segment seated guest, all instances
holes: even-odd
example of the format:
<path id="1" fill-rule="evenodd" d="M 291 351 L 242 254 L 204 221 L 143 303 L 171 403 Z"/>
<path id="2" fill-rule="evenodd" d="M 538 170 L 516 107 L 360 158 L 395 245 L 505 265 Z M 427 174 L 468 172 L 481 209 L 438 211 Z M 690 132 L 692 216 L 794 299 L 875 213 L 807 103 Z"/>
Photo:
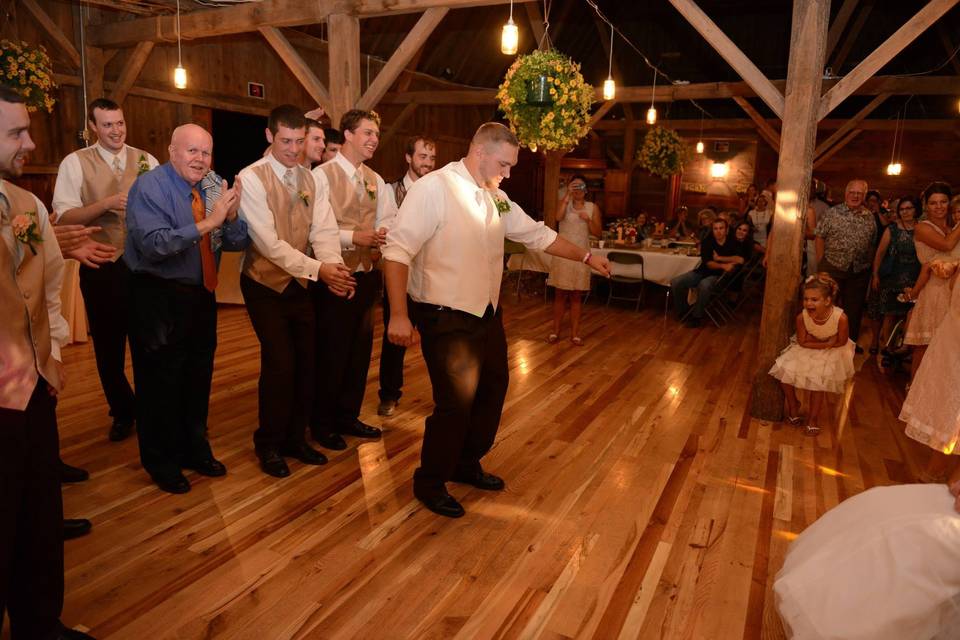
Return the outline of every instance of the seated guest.
<path id="1" fill-rule="evenodd" d="M 711 208 L 703 208 L 698 214 L 696 236 L 699 243 L 702 243 L 710 235 L 712 224 L 716 216 L 715 210 Z"/>
<path id="2" fill-rule="evenodd" d="M 727 221 L 719 218 L 712 223 L 712 234 L 701 245 L 701 263 L 695 270 L 676 277 L 671 282 L 671 289 L 674 299 L 674 306 L 679 318 L 684 318 L 690 307 L 687 301 L 689 289 L 696 288 L 698 292 L 697 299 L 690 317 L 686 320 L 685 325 L 691 327 L 699 326 L 702 321 L 705 306 L 708 301 L 711 289 L 722 275 L 733 272 L 737 268 L 745 263 L 745 251 L 742 243 L 728 236 Z"/>
<path id="3" fill-rule="evenodd" d="M 749 261 L 755 251 L 757 251 L 759 246 L 754 239 L 754 231 L 752 225 L 745 220 L 736 224 L 734 231 L 735 240 L 740 243 L 743 257 L 745 261 Z"/>
<path id="4" fill-rule="evenodd" d="M 688 219 L 688 211 L 687 207 L 683 206 L 677 209 L 677 218 L 675 223 L 668 234 L 670 238 L 678 239 L 682 239 L 695 237 L 696 231 L 695 227 Z"/>
<path id="5" fill-rule="evenodd" d="M 636 217 L 636 227 L 638 235 L 638 241 L 648 238 L 653 236 L 655 228 L 654 222 L 645 211 L 641 210 Z"/>
<path id="6" fill-rule="evenodd" d="M 237 217 L 241 185 L 222 190 L 221 198 L 210 207 L 204 202 L 209 188 L 204 182 L 210 172 L 213 142 L 209 133 L 195 124 L 185 124 L 175 129 L 170 141 L 170 161 L 144 174 L 133 185 L 129 194 L 126 217 L 128 232 L 123 257 L 132 272 L 130 341 L 136 390 L 138 437 L 142 465 L 160 489 L 172 493 L 187 493 L 191 485 L 181 470 L 190 468 L 202 475 L 214 477 L 226 474 L 226 467 L 214 457 L 207 439 L 207 416 L 216 341 L 216 312 L 217 256 L 219 249 L 242 250 L 249 242 L 246 223 Z M 219 242 L 214 232 L 222 228 Z"/>

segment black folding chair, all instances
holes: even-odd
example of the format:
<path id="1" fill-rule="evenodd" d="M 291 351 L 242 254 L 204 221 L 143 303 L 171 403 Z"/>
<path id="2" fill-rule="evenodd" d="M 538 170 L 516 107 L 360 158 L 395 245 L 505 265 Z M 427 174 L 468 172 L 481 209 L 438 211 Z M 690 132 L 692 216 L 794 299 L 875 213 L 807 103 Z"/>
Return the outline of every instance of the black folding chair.
<path id="1" fill-rule="evenodd" d="M 640 253 L 630 252 L 611 251 L 607 255 L 608 262 L 624 265 L 640 265 L 640 278 L 615 274 L 610 276 L 607 303 L 608 307 L 612 299 L 630 301 L 635 301 L 635 310 L 638 310 L 643 297 L 645 283 L 644 258 Z M 639 285 L 637 296 L 629 296 L 615 295 L 615 288 L 617 284 L 630 286 Z"/>

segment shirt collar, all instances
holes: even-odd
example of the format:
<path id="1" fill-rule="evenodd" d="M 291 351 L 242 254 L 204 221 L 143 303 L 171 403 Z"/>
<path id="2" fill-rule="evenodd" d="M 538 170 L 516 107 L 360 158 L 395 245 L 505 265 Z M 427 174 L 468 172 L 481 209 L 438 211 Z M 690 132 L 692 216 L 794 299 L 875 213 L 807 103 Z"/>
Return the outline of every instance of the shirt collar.
<path id="1" fill-rule="evenodd" d="M 202 182 L 195 185 L 190 184 L 175 171 L 171 163 L 168 162 L 160 166 L 165 171 L 169 181 L 176 194 L 182 197 L 189 197 L 194 187 L 200 189 Z"/>
<path id="2" fill-rule="evenodd" d="M 336 164 L 346 173 L 348 177 L 352 177 L 362 170 L 363 164 L 362 162 L 359 166 L 354 166 L 354 164 L 347 159 L 338 151 L 334 158 L 330 161 Z"/>
<path id="3" fill-rule="evenodd" d="M 414 184 L 414 180 L 410 179 L 409 172 L 405 172 L 403 178 L 402 183 L 405 190 L 409 191 L 413 184 Z"/>
<path id="4" fill-rule="evenodd" d="M 293 170 L 297 167 L 287 167 L 277 160 L 272 151 L 267 154 L 267 161 L 278 179 L 282 180 L 287 170 Z"/>
<path id="5" fill-rule="evenodd" d="M 115 154 L 105 148 L 98 142 L 93 145 L 106 163 L 112 167 L 114 158 L 119 158 L 121 167 L 125 167 L 126 153 L 127 145 L 124 144 L 120 151 Z"/>

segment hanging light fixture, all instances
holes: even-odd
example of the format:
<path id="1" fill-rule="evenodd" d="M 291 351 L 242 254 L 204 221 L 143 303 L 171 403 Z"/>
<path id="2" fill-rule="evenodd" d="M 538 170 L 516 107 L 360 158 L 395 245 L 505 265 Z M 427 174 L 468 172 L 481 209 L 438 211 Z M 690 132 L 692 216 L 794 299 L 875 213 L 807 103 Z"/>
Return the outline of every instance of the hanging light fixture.
<path id="1" fill-rule="evenodd" d="M 700 131 L 697 144 L 696 142 L 696 154 L 703 154 L 705 148 L 702 139 L 703 123 L 703 119 L 704 115 L 702 109 L 701 110 L 700 127 Z"/>
<path id="2" fill-rule="evenodd" d="M 603 84 L 603 96 L 604 100 L 612 100 L 615 98 L 616 90 L 615 82 L 612 77 L 612 58 L 614 39 L 614 29 L 612 23 L 610 24 L 611 30 L 608 72 L 608 77 Z"/>
<path id="3" fill-rule="evenodd" d="M 649 125 L 655 124 L 657 119 L 657 112 L 654 105 L 655 101 L 655 94 L 657 74 L 656 68 L 654 68 L 653 83 L 652 89 L 651 104 L 650 108 L 647 110 L 646 121 Z"/>
<path id="4" fill-rule="evenodd" d="M 891 159 L 886 169 L 887 176 L 899 176 L 902 172 L 902 165 L 897 156 L 898 137 L 899 139 L 902 135 L 901 118 L 902 111 L 898 113 L 895 131 L 893 146 L 891 154 Z"/>
<path id="5" fill-rule="evenodd" d="M 518 51 L 519 35 L 518 28 L 512 17 L 513 5 L 513 1 L 511 0 L 510 5 L 510 16 L 507 23 L 502 27 L 501 42 L 501 52 L 506 55 L 515 55 Z"/>
<path id="6" fill-rule="evenodd" d="M 178 64 L 174 71 L 174 86 L 178 89 L 185 89 L 187 85 L 187 74 L 182 65 L 181 44 L 180 15 L 180 2 L 177 0 L 176 26 L 178 51 Z"/>

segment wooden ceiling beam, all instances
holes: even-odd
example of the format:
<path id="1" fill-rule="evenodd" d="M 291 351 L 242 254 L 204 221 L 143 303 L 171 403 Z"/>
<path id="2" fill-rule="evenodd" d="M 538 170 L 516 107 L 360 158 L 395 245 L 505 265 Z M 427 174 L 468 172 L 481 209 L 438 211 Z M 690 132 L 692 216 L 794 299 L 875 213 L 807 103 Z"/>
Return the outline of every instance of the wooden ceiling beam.
<path id="1" fill-rule="evenodd" d="M 431 8 L 463 8 L 507 4 L 509 0 L 264 0 L 260 2 L 245 3 L 222 8 L 198 10 L 181 15 L 181 38 L 186 39 L 206 38 L 253 31 L 265 26 L 280 27 L 322 23 L 331 15 L 348 13 L 361 18 L 421 12 Z M 88 30 L 88 38 L 91 45 L 108 48 L 132 46 L 144 40 L 176 42 L 176 16 L 157 16 L 91 26 Z M 534 0 L 514 0 L 518 3 L 529 2 Z"/>
<path id="2" fill-rule="evenodd" d="M 890 97 L 890 94 L 881 94 L 877 96 L 854 116 L 850 119 L 833 134 L 818 145 L 815 151 L 815 157 L 819 156 L 832 146 L 837 143 L 849 132 L 858 126 L 865 118 Z"/>
<path id="3" fill-rule="evenodd" d="M 544 39 L 545 28 L 544 25 L 544 18 L 539 4 L 535 2 L 529 2 L 524 4 L 524 8 L 530 24 L 531 32 L 534 37 L 534 42 L 531 51 L 536 50 Z"/>
<path id="4" fill-rule="evenodd" d="M 960 131 L 960 119 L 912 119 L 910 120 L 901 120 L 899 126 L 905 130 L 919 132 L 943 132 Z M 704 138 L 711 138 L 717 135 L 722 136 L 725 131 L 756 130 L 756 123 L 752 120 L 744 118 L 736 119 L 716 119 L 704 120 L 703 124 Z M 593 130 L 622 134 L 627 128 L 644 129 L 650 127 L 642 120 L 636 120 L 631 123 L 624 120 L 604 120 L 594 125 Z M 688 136 L 695 136 L 700 127 L 700 119 L 679 120 L 659 120 L 657 125 L 683 132 L 690 132 Z M 895 120 L 874 120 L 864 119 L 855 126 L 865 131 L 894 131 L 898 125 Z M 820 122 L 818 128 L 822 131 L 834 131 L 843 128 L 849 121 L 844 119 L 828 119 Z M 777 120 L 767 120 L 772 124 Z"/>
<path id="5" fill-rule="evenodd" d="M 851 94 L 864 82 L 870 78 L 944 14 L 957 4 L 959 0 L 931 0 L 918 13 L 857 65 L 854 69 L 822 96 L 818 119 L 822 119 Z"/>
<path id="6" fill-rule="evenodd" d="M 384 146 L 396 135 L 411 116 L 418 106 L 416 102 L 411 102 L 406 105 L 394 121 L 386 129 L 379 142 L 379 146 Z"/>
<path id="7" fill-rule="evenodd" d="M 426 10 L 408 33 L 359 100 L 357 107 L 366 110 L 373 109 L 387 92 L 407 65 L 424 45 L 428 38 L 449 11 L 447 7 L 439 7 Z"/>
<path id="8" fill-rule="evenodd" d="M 829 60 L 831 56 L 857 5 L 859 0 L 845 0 L 833 22 L 830 26 L 827 39 L 827 46 L 825 55 L 825 59 Z"/>
<path id="9" fill-rule="evenodd" d="M 74 66 L 78 68 L 81 66 L 81 55 L 73 43 L 35 0 L 20 0 L 23 7 L 28 11 L 47 34 L 67 56 Z"/>
<path id="10" fill-rule="evenodd" d="M 286 37 L 276 27 L 266 26 L 258 29 L 265 39 L 304 88 L 310 95 L 329 115 L 332 111 L 333 105 L 329 91 L 316 75 L 310 66 L 296 50 Z"/>
<path id="11" fill-rule="evenodd" d="M 866 24 L 869 16 L 873 7 L 873 2 L 870 2 L 862 7 L 842 46 L 835 56 L 831 65 L 835 73 L 838 73 L 845 62 L 854 44 L 858 39 L 861 31 Z"/>
<path id="12" fill-rule="evenodd" d="M 937 30 L 939 38 L 947 55 L 950 56 L 949 60 L 956 74 L 960 74 L 960 62 L 955 54 L 956 48 L 949 33 L 942 22 L 937 22 Z"/>
<path id="13" fill-rule="evenodd" d="M 736 96 L 733 99 L 755 124 L 761 136 L 775 151 L 779 153 L 781 142 L 780 134 L 774 128 L 744 97 Z"/>
<path id="14" fill-rule="evenodd" d="M 617 100 L 610 100 L 603 103 L 592 115 L 588 125 L 592 128 L 595 124 L 602 120 L 605 115 L 617 104 Z"/>
<path id="15" fill-rule="evenodd" d="M 125 64 L 111 93 L 110 98 L 118 104 L 122 105 L 128 93 L 136 81 L 155 44 L 151 41 L 146 41 L 138 44 Z"/>
<path id="16" fill-rule="evenodd" d="M 699 7 L 693 0 L 670 0 L 670 2 L 684 17 L 754 90 L 757 94 L 777 116 L 782 118 L 785 104 L 784 95 L 707 15 Z"/>
<path id="17" fill-rule="evenodd" d="M 841 150 L 862 133 L 863 129 L 855 129 L 847 134 L 847 135 L 820 156 L 814 161 L 812 166 L 815 171 L 817 169 L 823 164 Z"/>

